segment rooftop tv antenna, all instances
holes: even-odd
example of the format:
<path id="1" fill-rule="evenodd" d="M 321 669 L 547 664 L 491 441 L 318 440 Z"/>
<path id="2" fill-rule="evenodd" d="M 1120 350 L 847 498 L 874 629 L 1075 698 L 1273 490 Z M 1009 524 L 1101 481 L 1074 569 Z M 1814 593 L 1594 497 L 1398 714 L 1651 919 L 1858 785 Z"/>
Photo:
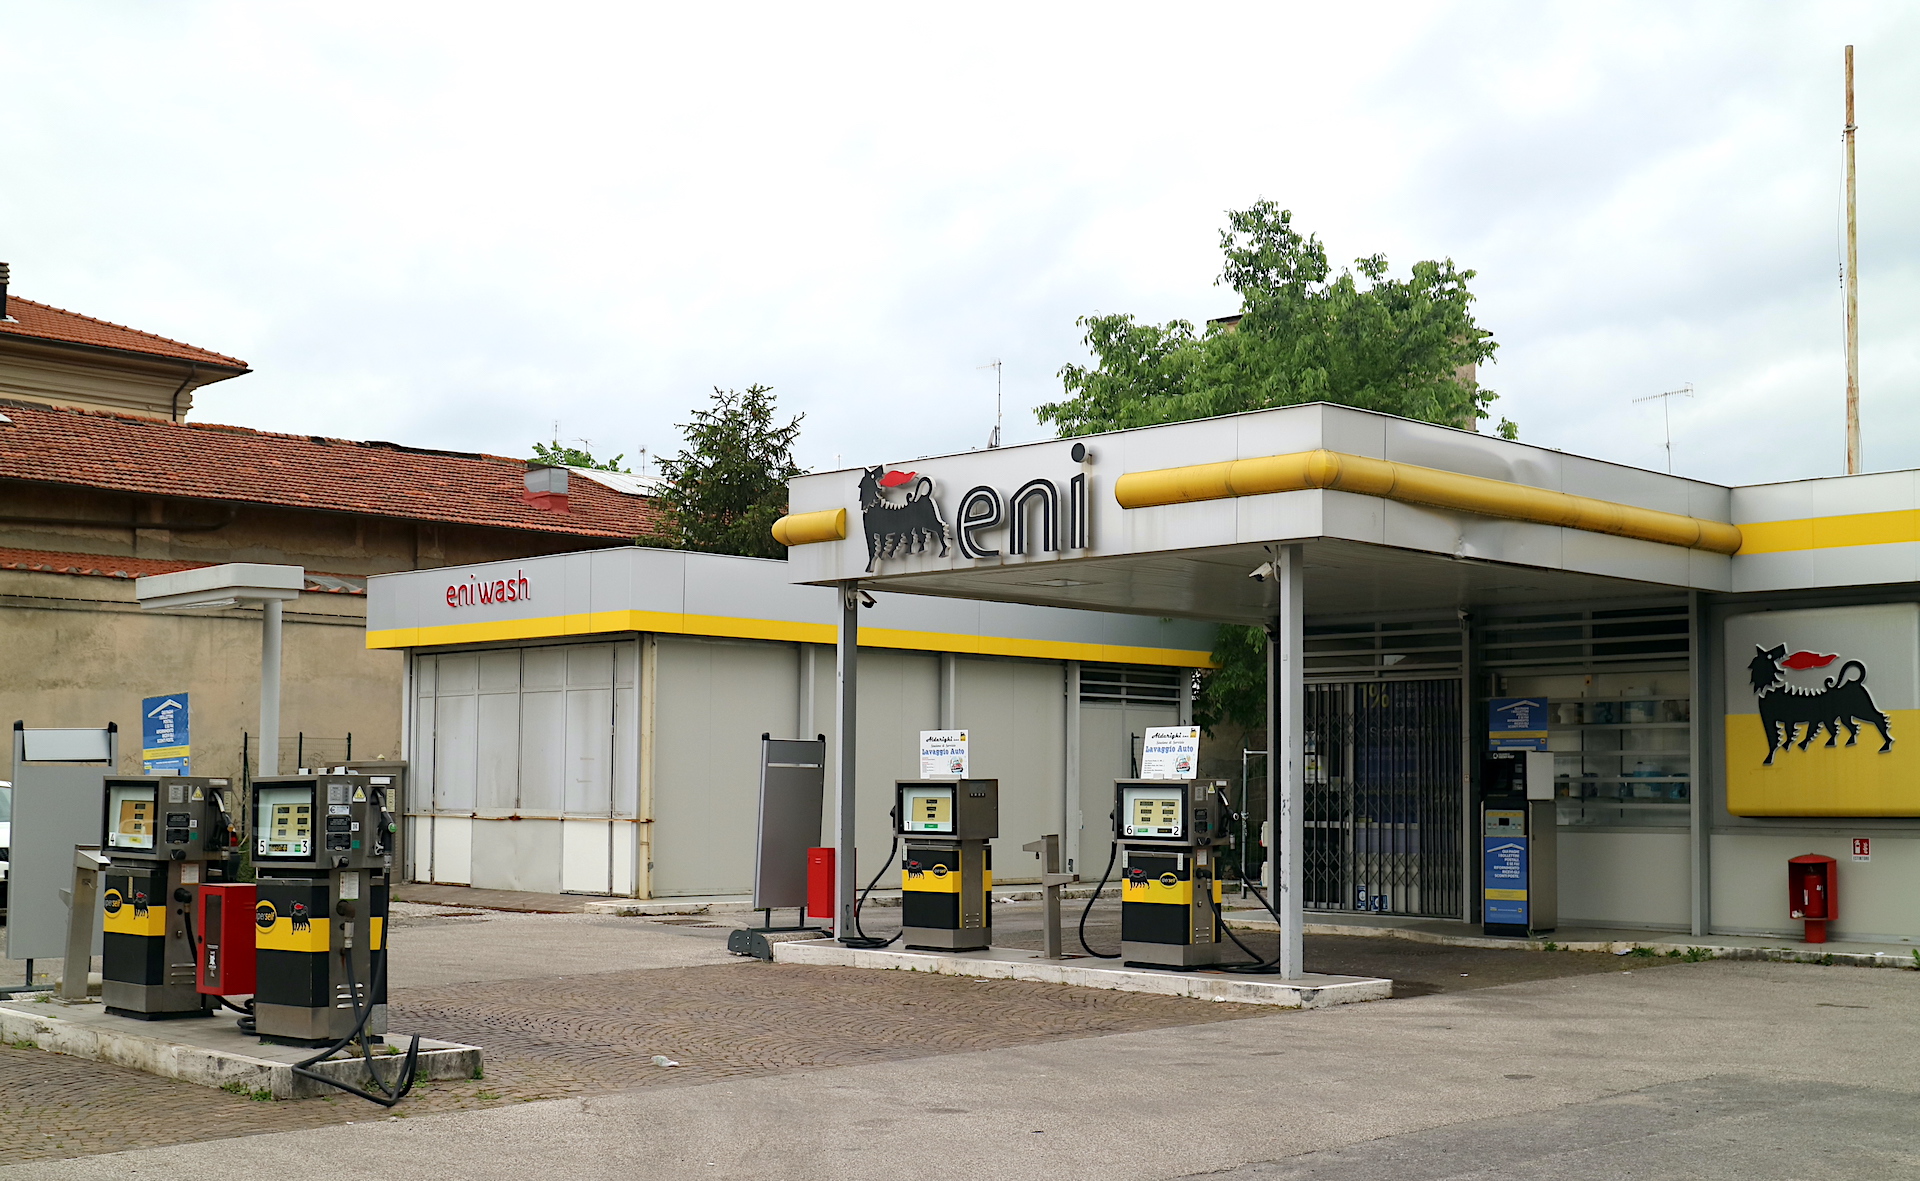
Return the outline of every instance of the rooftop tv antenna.
<path id="1" fill-rule="evenodd" d="M 1846 221 L 1845 308 L 1846 356 L 1846 458 L 1848 475 L 1860 472 L 1858 308 L 1855 160 L 1854 46 L 1847 45 L 1844 54 L 1845 118 L 1843 129 Z"/>
<path id="2" fill-rule="evenodd" d="M 1644 397 L 1633 399 L 1636 404 L 1657 400 L 1661 401 L 1665 428 L 1665 445 L 1668 474 L 1672 473 L 1672 454 L 1670 412 L 1671 399 L 1677 396 L 1690 398 L 1694 397 L 1694 384 L 1688 381 L 1682 388 Z"/>
<path id="3" fill-rule="evenodd" d="M 992 368 L 996 374 L 996 421 L 987 444 L 988 449 L 995 449 L 1001 445 L 1002 433 L 1002 378 L 1003 362 L 997 358 L 994 362 L 978 367 L 982 369 Z"/>

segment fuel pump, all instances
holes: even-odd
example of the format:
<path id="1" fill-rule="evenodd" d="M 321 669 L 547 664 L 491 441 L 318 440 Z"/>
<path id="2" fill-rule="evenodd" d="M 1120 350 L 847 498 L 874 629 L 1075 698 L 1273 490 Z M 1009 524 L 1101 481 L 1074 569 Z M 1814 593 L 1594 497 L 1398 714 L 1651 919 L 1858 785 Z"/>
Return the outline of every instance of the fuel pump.
<path id="1" fill-rule="evenodd" d="M 109 859 L 103 896 L 103 1002 L 108 1012 L 148 1020 L 204 1016 L 210 1007 L 195 985 L 196 952 L 192 917 L 198 889 L 212 870 L 224 867 L 233 841 L 231 784 L 220 777 L 106 777 L 102 848 Z"/>
<path id="2" fill-rule="evenodd" d="M 988 842 L 998 836 L 998 781 L 994 779 L 897 780 L 895 817 L 896 833 L 905 847 L 902 865 L 902 933 L 905 946 L 941 950 L 979 950 L 989 946 L 991 935 L 991 853 Z"/>
<path id="3" fill-rule="evenodd" d="M 254 1029 L 264 1039 L 285 1044 L 319 1046 L 360 1035 L 377 1038 L 386 1031 L 384 941 L 396 820 L 389 808 L 390 780 L 374 776 L 336 773 L 257 779 L 252 786 L 252 841 L 256 880 L 254 916 L 256 955 Z"/>
<path id="4" fill-rule="evenodd" d="M 1553 754 L 1541 752 L 1498 751 L 1485 754 L 1482 775 L 1483 933 L 1523 937 L 1553 931 L 1557 924 L 1557 805 L 1555 799 Z"/>
<path id="5" fill-rule="evenodd" d="M 1116 780 L 1115 840 L 1122 863 L 1121 957 L 1126 963 L 1147 966 L 1192 967 L 1219 963 L 1222 953 L 1219 907 L 1223 895 L 1217 872 L 1217 844 L 1225 841 L 1228 831 L 1224 780 Z"/>

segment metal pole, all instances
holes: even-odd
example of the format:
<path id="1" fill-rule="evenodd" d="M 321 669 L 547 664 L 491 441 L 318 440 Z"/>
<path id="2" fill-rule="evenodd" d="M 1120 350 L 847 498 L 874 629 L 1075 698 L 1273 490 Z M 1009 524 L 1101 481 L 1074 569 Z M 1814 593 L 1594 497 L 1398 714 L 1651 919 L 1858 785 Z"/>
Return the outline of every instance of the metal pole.
<path id="1" fill-rule="evenodd" d="M 1855 163 L 1854 55 L 1852 45 L 1845 47 L 1845 123 L 1844 130 L 1846 221 L 1846 348 L 1847 352 L 1846 433 L 1847 470 L 1850 475 L 1860 472 L 1858 297 L 1857 270 L 1858 261 L 1857 242 Z"/>
<path id="2" fill-rule="evenodd" d="M 1079 661 L 1065 661 L 1064 666 L 1064 754 L 1061 820 L 1066 871 L 1073 871 L 1077 864 L 1077 855 L 1084 839 L 1083 819 L 1080 815 L 1081 789 L 1081 666 Z"/>
<path id="3" fill-rule="evenodd" d="M 1283 979 L 1297 979 L 1305 973 L 1302 937 L 1303 916 L 1304 791 L 1302 758 L 1304 719 L 1302 651 L 1304 645 L 1303 554 L 1301 545 L 1281 546 L 1273 566 L 1279 601 L 1268 648 L 1268 809 L 1272 902 L 1281 922 L 1278 966 Z"/>
<path id="4" fill-rule="evenodd" d="M 1709 715 L 1707 698 L 1709 661 L 1718 658 L 1717 645 L 1710 643 L 1705 596 L 1699 591 L 1688 592 L 1688 622 L 1690 638 L 1689 699 L 1689 760 L 1690 914 L 1690 933 L 1695 936 L 1707 936 L 1711 922 L 1711 814 L 1708 810 L 1705 730 Z"/>
<path id="5" fill-rule="evenodd" d="M 857 852 L 855 819 L 858 632 L 860 597 L 857 580 L 842 581 L 837 588 L 840 609 L 836 653 L 836 681 L 835 758 L 837 779 L 836 848 L 836 904 L 835 937 L 843 940 L 854 936 L 853 913 L 857 898 Z"/>
<path id="6" fill-rule="evenodd" d="M 262 623 L 260 725 L 262 743 L 259 759 L 259 775 L 272 776 L 279 774 L 278 745 L 280 730 L 280 703 L 282 643 L 282 601 L 267 600 L 262 603 Z"/>

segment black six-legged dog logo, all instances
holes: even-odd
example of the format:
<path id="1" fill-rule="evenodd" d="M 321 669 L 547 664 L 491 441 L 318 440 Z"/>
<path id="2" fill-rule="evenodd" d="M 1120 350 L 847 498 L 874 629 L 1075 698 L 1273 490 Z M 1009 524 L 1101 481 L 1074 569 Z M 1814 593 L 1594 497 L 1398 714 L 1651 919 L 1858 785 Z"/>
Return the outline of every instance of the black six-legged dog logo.
<path id="1" fill-rule="evenodd" d="M 1785 644 L 1767 648 L 1756 645 L 1756 655 L 1749 664 L 1751 686 L 1757 698 L 1769 749 L 1763 765 L 1773 765 L 1775 754 L 1794 745 L 1800 726 L 1806 726 L 1797 748 L 1804 752 L 1823 727 L 1827 732 L 1826 747 L 1835 747 L 1840 727 L 1848 731 L 1847 747 L 1855 746 L 1862 721 L 1875 727 L 1883 741 L 1879 753 L 1889 752 L 1893 744 L 1889 716 L 1876 707 L 1865 683 L 1868 669 L 1861 661 L 1849 660 L 1817 690 L 1788 685 L 1784 670 L 1821 669 L 1833 663 L 1839 656 L 1802 651 L 1788 655 Z"/>
<path id="2" fill-rule="evenodd" d="M 859 498 L 869 557 L 867 571 L 872 572 L 878 559 L 925 551 L 930 542 L 938 542 L 940 556 L 948 555 L 951 534 L 934 498 L 932 478 L 912 472 L 886 471 L 882 466 L 865 469 L 859 485 Z M 888 499 L 889 489 L 908 487 L 907 499 L 899 504 Z"/>

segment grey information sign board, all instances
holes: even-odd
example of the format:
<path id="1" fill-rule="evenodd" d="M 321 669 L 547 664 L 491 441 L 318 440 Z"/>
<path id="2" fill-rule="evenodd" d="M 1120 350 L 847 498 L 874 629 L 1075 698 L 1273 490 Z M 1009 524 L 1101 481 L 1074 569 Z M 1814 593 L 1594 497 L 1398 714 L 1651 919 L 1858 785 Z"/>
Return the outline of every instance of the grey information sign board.
<path id="1" fill-rule="evenodd" d="M 72 886 L 75 846 L 98 846 L 103 835 L 103 779 L 113 770 L 118 736 L 110 729 L 29 730 L 16 726 L 13 732 L 13 798 L 6 953 L 8 959 L 58 959 L 65 955 L 68 921 L 67 903 L 59 895 Z M 93 954 L 101 952 L 101 922 L 93 921 Z"/>
<path id="2" fill-rule="evenodd" d="M 824 737 L 811 740 L 777 740 L 763 734 L 760 767 L 759 821 L 755 865 L 753 906 L 757 909 L 804 907 L 807 901 L 807 850 L 820 844 L 826 745 Z"/>

